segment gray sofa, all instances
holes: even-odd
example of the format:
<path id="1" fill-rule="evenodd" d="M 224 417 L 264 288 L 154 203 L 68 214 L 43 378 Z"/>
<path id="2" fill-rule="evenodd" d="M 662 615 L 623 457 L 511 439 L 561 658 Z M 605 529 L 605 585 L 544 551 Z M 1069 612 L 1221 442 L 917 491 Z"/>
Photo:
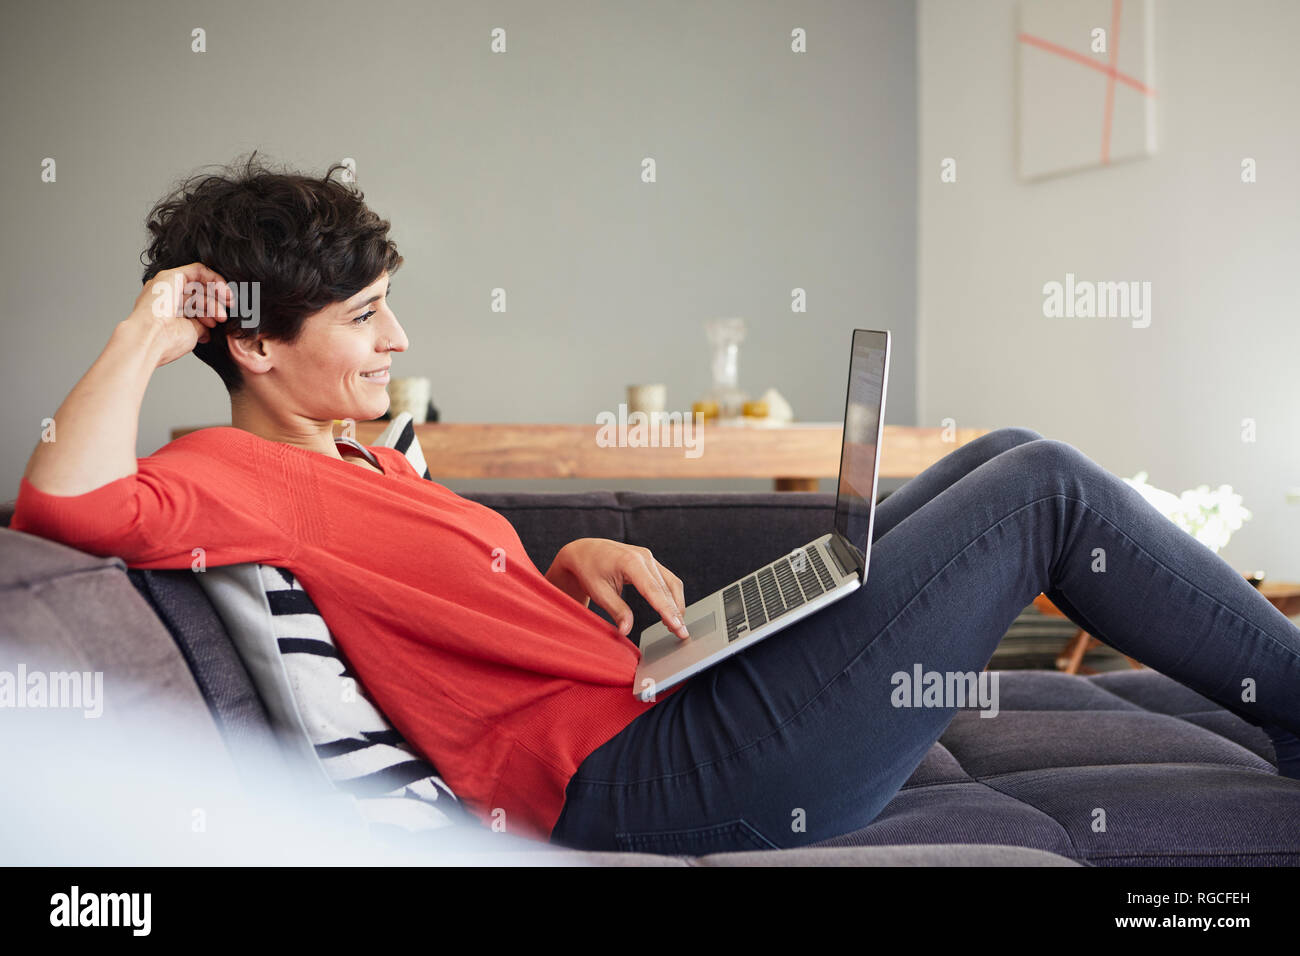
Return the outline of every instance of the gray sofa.
<path id="1" fill-rule="evenodd" d="M 1300 782 L 1277 775 L 1272 744 L 1261 730 L 1170 679 L 1148 669 L 1075 677 L 1051 671 L 1001 671 L 999 719 L 982 721 L 974 711 L 960 711 L 897 795 L 868 827 L 806 848 L 690 857 L 583 852 L 494 833 L 472 820 L 457 828 L 485 863 L 561 865 L 1157 865 L 1300 865 Z M 271 737 L 269 718 L 220 620 L 190 571 L 128 571 L 119 559 L 96 557 L 4 527 L 0 532 L 0 650 L 10 659 L 39 647 L 103 671 L 144 681 L 161 698 L 201 720 L 230 748 Z M 819 493 L 659 494 L 602 491 L 581 493 L 472 493 L 464 495 L 503 514 L 517 529 L 535 564 L 544 570 L 561 546 L 579 536 L 607 537 L 648 547 L 698 594 L 723 586 L 774 555 L 801 545 L 830 525 L 835 497 Z M 623 594 L 636 615 L 634 635 L 657 618 L 646 602 L 630 588 Z M 429 843 L 429 862 L 442 862 L 436 840 Z M 1096 825 L 1098 808 L 1105 808 L 1105 827 Z"/>

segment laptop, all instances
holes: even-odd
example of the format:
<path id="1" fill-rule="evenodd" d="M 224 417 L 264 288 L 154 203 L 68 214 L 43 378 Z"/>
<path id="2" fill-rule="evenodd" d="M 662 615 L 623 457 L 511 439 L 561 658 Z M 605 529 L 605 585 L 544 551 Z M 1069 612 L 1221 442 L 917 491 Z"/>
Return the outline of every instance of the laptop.
<path id="1" fill-rule="evenodd" d="M 844 427 L 833 527 L 820 537 L 688 606 L 682 619 L 690 636 L 682 640 L 660 621 L 642 631 L 639 644 L 642 654 L 634 677 L 633 694 L 648 702 L 657 694 L 838 601 L 865 583 L 872 536 L 891 342 L 890 332 L 856 329 L 852 333 Z"/>

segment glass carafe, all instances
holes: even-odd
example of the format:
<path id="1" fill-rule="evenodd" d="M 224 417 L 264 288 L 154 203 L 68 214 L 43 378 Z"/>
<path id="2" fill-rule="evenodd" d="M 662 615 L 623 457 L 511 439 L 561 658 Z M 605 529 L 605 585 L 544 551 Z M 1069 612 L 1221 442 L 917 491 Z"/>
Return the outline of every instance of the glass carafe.
<path id="1" fill-rule="evenodd" d="M 712 377 L 712 388 L 707 397 L 717 403 L 720 420 L 742 418 L 744 405 L 749 396 L 738 386 L 738 360 L 739 346 L 746 334 L 745 319 L 737 317 L 713 320 L 706 323 L 706 333 L 713 351 L 711 367 Z"/>

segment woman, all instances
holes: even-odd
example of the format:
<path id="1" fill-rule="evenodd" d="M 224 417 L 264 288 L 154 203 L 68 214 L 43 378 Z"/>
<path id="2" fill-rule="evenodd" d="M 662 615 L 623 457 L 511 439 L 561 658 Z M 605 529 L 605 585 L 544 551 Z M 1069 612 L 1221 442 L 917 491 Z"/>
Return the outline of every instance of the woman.
<path id="1" fill-rule="evenodd" d="M 1138 493 L 1070 446 L 1024 429 L 1002 429 L 961 447 L 890 495 L 877 509 L 870 578 L 855 594 L 646 702 L 631 692 L 639 651 L 627 637 L 632 617 L 619 592 L 630 582 L 684 640 L 682 583 L 646 550 L 603 539 L 580 539 L 564 547 L 544 576 L 530 561 L 512 527 L 499 515 L 417 475 L 395 449 L 349 445 L 333 438 L 334 419 L 374 420 L 385 412 L 391 355 L 409 344 L 386 298 L 401 258 L 359 191 L 333 180 L 334 166 L 320 179 L 259 169 L 251 159 L 242 171 L 187 182 L 151 212 L 144 289 L 104 350 L 55 414 L 56 440 L 40 443 L 23 476 L 12 525 L 144 568 L 181 568 L 255 561 L 289 568 L 312 596 L 345 655 L 382 711 L 485 824 L 579 848 L 695 853 L 808 844 L 867 825 L 897 792 L 953 717 L 953 707 L 896 707 L 892 675 L 901 671 L 980 672 L 1012 620 L 1041 590 L 1086 630 L 1269 730 L 1286 774 L 1299 775 L 1300 632 L 1223 561 L 1158 514 Z M 217 371 L 230 394 L 232 425 L 190 433 L 136 460 L 136 422 L 151 373 L 191 351 Z M 621 624 L 617 630 L 587 610 L 592 598 Z"/>

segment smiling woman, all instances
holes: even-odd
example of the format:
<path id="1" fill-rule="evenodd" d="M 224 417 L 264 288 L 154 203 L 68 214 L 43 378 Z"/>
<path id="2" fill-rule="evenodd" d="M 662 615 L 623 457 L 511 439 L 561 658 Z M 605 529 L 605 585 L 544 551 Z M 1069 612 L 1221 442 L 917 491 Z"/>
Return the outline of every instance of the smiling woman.
<path id="1" fill-rule="evenodd" d="M 333 438 L 334 419 L 374 420 L 387 411 L 390 352 L 406 350 L 409 341 L 388 304 L 392 275 L 404 261 L 387 235 L 391 225 L 365 206 L 363 192 L 333 178 L 345 166 L 336 163 L 320 178 L 272 170 L 253 155 L 223 175 L 196 175 L 175 188 L 150 211 L 147 226 L 153 238 L 145 254 L 145 284 L 169 268 L 200 261 L 224 281 L 255 289 L 253 321 L 216 322 L 193 347 L 194 354 L 218 373 L 230 394 L 232 425 L 263 437 L 339 457 Z"/>
<path id="2" fill-rule="evenodd" d="M 511 831 L 546 838 L 559 814 L 566 784 L 583 758 L 651 706 L 630 692 L 639 652 L 632 641 L 588 609 L 577 585 L 598 572 L 576 556 L 610 551 L 589 546 L 566 551 L 566 590 L 538 570 L 507 519 L 419 475 L 399 450 L 334 438 L 335 419 L 377 419 L 387 408 L 391 357 L 409 344 L 388 302 L 391 275 L 403 262 L 387 235 L 388 223 L 367 209 L 355 188 L 324 178 L 266 171 L 250 161 L 232 174 L 198 177 L 182 184 L 152 210 L 144 284 L 129 315 L 115 326 L 106 347 L 54 414 L 58 440 L 39 441 L 22 479 L 9 529 L 45 537 L 93 554 L 119 556 L 131 568 L 190 569 L 200 552 L 209 567 L 256 563 L 286 570 L 302 583 L 376 706 L 484 821 L 509 818 Z M 189 432 L 139 460 L 135 455 L 140 408 L 153 371 L 192 352 L 220 375 L 229 393 L 233 424 Z M 254 290 L 250 324 L 232 286 Z M 667 609 L 672 596 L 656 586 L 648 597 Z M 593 583 L 596 600 L 618 600 Z"/>

